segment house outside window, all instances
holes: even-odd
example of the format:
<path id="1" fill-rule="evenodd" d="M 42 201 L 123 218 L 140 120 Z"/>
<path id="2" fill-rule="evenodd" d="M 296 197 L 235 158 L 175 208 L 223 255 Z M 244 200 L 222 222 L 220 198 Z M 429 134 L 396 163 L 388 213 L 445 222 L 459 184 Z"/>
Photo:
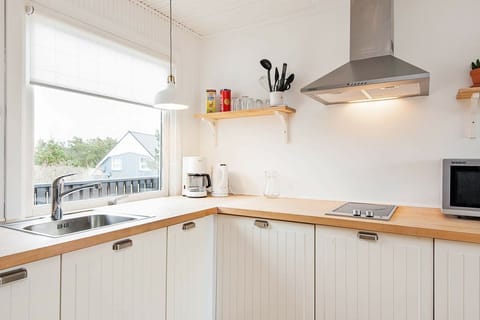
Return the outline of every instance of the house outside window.
<path id="1" fill-rule="evenodd" d="M 131 131 L 128 131 L 104 157 L 96 166 L 95 170 L 92 174 L 101 178 L 114 178 L 112 179 L 139 177 L 151 177 L 158 176 L 159 172 L 158 163 L 156 159 L 160 156 L 158 146 L 159 142 L 158 139 L 159 135 L 157 132 L 155 135 Z"/>

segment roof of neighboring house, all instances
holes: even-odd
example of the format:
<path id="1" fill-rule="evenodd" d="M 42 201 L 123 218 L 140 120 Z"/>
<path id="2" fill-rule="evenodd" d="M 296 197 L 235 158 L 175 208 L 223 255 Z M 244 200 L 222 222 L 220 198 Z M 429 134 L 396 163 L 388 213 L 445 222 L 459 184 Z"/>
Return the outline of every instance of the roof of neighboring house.
<path id="1" fill-rule="evenodd" d="M 108 158 L 122 154 L 131 152 L 139 154 L 144 154 L 144 156 L 149 156 L 153 159 L 155 159 L 156 150 L 157 144 L 157 139 L 155 135 L 147 134 L 138 132 L 128 131 L 108 153 L 96 166 L 97 170 L 103 162 L 104 163 Z"/>
<path id="2" fill-rule="evenodd" d="M 142 133 L 130 131 L 126 134 L 130 133 L 149 153 L 152 157 L 155 157 L 155 151 L 158 143 L 157 143 L 155 135 L 153 135 Z"/>

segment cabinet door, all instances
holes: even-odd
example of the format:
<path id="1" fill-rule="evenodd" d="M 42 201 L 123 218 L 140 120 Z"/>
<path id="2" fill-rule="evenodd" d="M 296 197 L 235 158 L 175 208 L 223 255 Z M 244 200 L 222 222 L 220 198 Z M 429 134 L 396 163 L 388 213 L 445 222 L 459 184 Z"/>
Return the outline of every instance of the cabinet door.
<path id="1" fill-rule="evenodd" d="M 435 318 L 438 320 L 476 320 L 480 319 L 480 245 L 460 242 L 440 240 L 435 240 Z"/>
<path id="2" fill-rule="evenodd" d="M 62 320 L 154 320 L 163 320 L 165 316 L 166 243 L 166 229 L 161 229 L 125 239 L 88 248 L 62 255 Z"/>
<path id="3" fill-rule="evenodd" d="M 378 233 L 366 233 L 362 240 L 358 231 L 332 227 L 316 226 L 316 320 L 386 320 L 390 319 L 415 320 L 433 320 L 433 240 L 429 239 Z"/>
<path id="4" fill-rule="evenodd" d="M 5 320 L 58 320 L 60 307 L 60 256 L 51 258 L 5 270 L 0 270 L 0 276 L 4 284 L 0 285 L 0 319 Z"/>
<path id="5" fill-rule="evenodd" d="M 314 320 L 314 226 L 310 225 L 285 222 L 219 215 L 217 219 L 217 320 Z"/>
<path id="6" fill-rule="evenodd" d="M 197 220 L 173 226 L 168 227 L 167 268 L 167 320 L 213 320 L 214 300 L 214 281 L 215 267 L 214 244 L 214 216 L 209 216 Z"/>

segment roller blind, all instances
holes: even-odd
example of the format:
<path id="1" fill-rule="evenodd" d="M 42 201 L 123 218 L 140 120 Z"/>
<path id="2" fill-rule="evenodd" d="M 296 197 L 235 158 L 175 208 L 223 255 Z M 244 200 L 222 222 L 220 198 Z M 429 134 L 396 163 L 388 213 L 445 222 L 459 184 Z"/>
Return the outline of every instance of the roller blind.
<path id="1" fill-rule="evenodd" d="M 108 98 L 118 99 L 133 103 L 152 105 L 155 94 L 160 90 L 166 88 L 166 80 L 168 73 L 168 62 L 158 59 L 106 38 L 61 21 L 39 14 L 35 14 L 29 17 L 30 84 L 61 88 L 77 92 L 102 96 Z"/>

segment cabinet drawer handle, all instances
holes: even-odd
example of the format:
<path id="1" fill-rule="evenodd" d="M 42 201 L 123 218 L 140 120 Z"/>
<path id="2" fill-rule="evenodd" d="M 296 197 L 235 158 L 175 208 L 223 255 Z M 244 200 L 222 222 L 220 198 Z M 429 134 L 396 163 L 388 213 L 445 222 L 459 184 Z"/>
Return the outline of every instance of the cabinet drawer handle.
<path id="1" fill-rule="evenodd" d="M 129 239 L 125 239 L 127 240 L 124 240 L 117 242 L 113 244 L 113 249 L 114 251 L 118 251 L 129 247 L 133 246 L 133 241 Z"/>
<path id="2" fill-rule="evenodd" d="M 358 234 L 357 234 L 359 239 L 367 240 L 372 241 L 377 241 L 379 238 L 377 233 L 362 232 L 358 232 Z"/>
<path id="3" fill-rule="evenodd" d="M 27 270 L 22 268 L 23 269 L 18 269 L 10 271 L 3 273 L 0 274 L 0 286 L 10 283 L 27 278 Z"/>
<path id="4" fill-rule="evenodd" d="M 261 228 L 265 229 L 269 227 L 269 222 L 264 220 L 255 220 L 254 225 L 260 228 Z"/>
<path id="5" fill-rule="evenodd" d="M 182 229 L 183 230 L 187 231 L 188 230 L 192 229 L 196 227 L 196 224 L 193 222 L 190 222 L 183 224 Z"/>

